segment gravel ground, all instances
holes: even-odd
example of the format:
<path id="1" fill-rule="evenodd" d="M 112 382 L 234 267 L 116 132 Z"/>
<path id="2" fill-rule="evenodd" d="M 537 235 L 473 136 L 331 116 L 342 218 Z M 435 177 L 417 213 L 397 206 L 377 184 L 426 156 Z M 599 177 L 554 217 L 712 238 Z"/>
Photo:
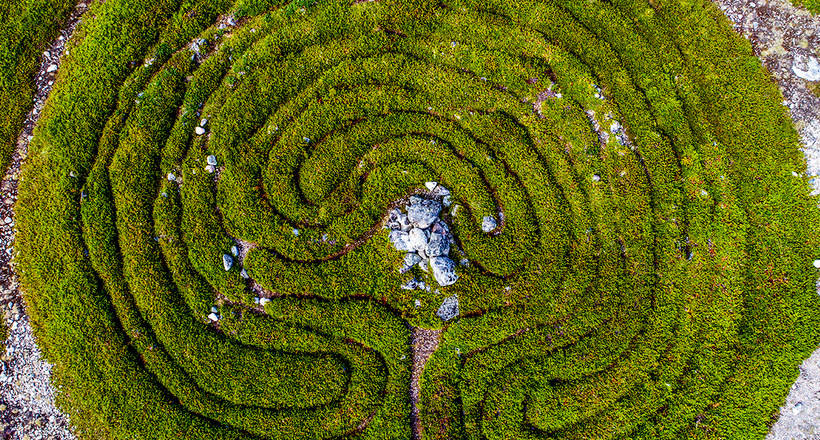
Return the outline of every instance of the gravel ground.
<path id="1" fill-rule="evenodd" d="M 82 13 L 88 8 L 83 1 L 78 6 L 60 36 L 44 54 L 37 78 L 37 89 L 34 108 L 29 115 L 11 166 L 0 184 L 0 307 L 10 329 L 5 352 L 0 354 L 0 436 L 3 440 L 74 439 L 67 419 L 54 405 L 54 391 L 49 382 L 51 366 L 43 360 L 34 340 L 10 261 L 13 251 L 13 204 L 16 199 L 19 167 L 25 157 L 32 130 L 53 83 L 55 73 L 47 73 L 49 66 L 58 65 L 64 47 Z M 820 192 L 820 82 L 810 83 L 795 73 L 806 70 L 810 57 L 820 58 L 820 16 L 812 16 L 802 9 L 793 7 L 787 0 L 713 0 L 735 24 L 735 29 L 751 40 L 754 50 L 779 84 L 784 98 L 783 102 L 789 109 L 801 136 L 808 165 L 807 171 L 816 195 Z M 800 366 L 800 375 L 780 411 L 781 415 L 766 440 L 820 440 L 820 348 Z M 424 364 L 437 345 L 440 332 L 413 329 L 414 366 L 411 392 L 414 428 L 416 424 L 416 401 L 418 397 L 418 380 Z M 809 87 L 815 87 L 819 94 L 813 94 Z"/>

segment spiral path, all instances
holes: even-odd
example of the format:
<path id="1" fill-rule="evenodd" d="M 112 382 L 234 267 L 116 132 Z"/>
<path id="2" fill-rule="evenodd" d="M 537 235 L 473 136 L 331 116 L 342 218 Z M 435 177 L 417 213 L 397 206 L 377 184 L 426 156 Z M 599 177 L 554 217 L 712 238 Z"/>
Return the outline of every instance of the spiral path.
<path id="1" fill-rule="evenodd" d="M 796 367 L 820 341 L 820 312 L 811 262 L 818 247 L 820 213 L 810 196 L 795 131 L 760 63 L 713 5 L 702 2 L 427 1 L 165 1 L 108 0 L 94 5 L 62 67 L 31 144 L 17 203 L 19 267 L 33 319 L 78 431 L 109 438 L 410 438 L 414 433 L 408 390 L 412 379 L 411 327 L 442 329 L 441 340 L 419 379 L 418 436 L 428 439 L 605 438 L 763 438 L 796 373 Z M 455 242 L 449 257 L 470 261 L 458 267 L 458 282 L 438 289 L 404 289 L 408 277 L 430 277 L 419 268 L 402 274 L 403 254 L 389 242 L 384 216 L 433 180 L 450 189 L 453 205 L 444 214 Z M 457 295 L 459 317 L 445 324 L 436 314 L 443 300 Z M 486 218 L 494 219 L 495 229 L 481 228 Z"/>

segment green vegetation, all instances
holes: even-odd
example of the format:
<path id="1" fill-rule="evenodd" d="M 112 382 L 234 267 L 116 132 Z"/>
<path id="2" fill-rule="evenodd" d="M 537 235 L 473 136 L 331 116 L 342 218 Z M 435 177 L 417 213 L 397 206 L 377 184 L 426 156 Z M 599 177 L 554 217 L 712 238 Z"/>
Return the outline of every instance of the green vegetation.
<path id="1" fill-rule="evenodd" d="M 804 7 L 811 12 L 816 14 L 820 12 L 820 0 L 792 0 L 793 4 Z"/>
<path id="2" fill-rule="evenodd" d="M 820 244 L 820 213 L 802 175 L 805 165 L 794 129 L 760 63 L 715 7 L 707 2 L 488 0 L 418 1 L 110 0 L 93 4 L 64 63 L 31 145 L 17 206 L 20 273 L 38 338 L 63 390 L 60 401 L 83 438 L 411 439 L 409 326 L 444 327 L 443 340 L 422 376 L 420 410 L 422 439 L 615 438 L 763 438 L 798 371 L 796 367 L 820 341 L 820 312 L 811 263 Z M 459 282 L 438 291 L 401 289 L 409 274 L 398 273 L 403 254 L 392 248 L 380 223 L 389 206 L 432 180 L 444 183 L 460 208 L 447 215 L 469 266 L 459 267 Z M 461 318 L 443 323 L 434 315 L 445 296 L 459 295 Z M 500 234 L 481 233 L 481 218 L 503 212 Z M 223 256 L 242 244 L 249 253 L 223 269 Z M 272 299 L 262 310 L 254 301 L 261 286 Z M 217 160 L 216 172 L 206 171 L 209 154 Z"/>
<path id="3" fill-rule="evenodd" d="M 5 348 L 6 339 L 7 339 L 9 335 L 9 331 L 6 320 L 5 315 L 0 314 L 0 352 L 4 352 Z"/>
<path id="4" fill-rule="evenodd" d="M 34 79 L 41 54 L 49 42 L 55 38 L 63 21 L 71 11 L 75 3 L 71 0 L 4 0 L 0 6 L 0 108 L 5 113 L 0 122 L 0 175 L 4 172 L 11 157 L 27 113 L 32 109 L 34 92 Z"/>

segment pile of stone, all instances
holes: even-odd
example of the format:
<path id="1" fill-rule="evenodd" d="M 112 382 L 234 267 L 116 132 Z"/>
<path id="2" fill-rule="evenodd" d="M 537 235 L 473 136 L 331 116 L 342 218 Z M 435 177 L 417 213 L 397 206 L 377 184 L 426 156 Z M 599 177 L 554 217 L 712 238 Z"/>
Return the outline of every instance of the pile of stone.
<path id="1" fill-rule="evenodd" d="M 448 257 L 452 241 L 452 236 L 448 226 L 439 216 L 443 207 L 449 205 L 450 191 L 435 182 L 427 182 L 430 198 L 425 198 L 418 196 L 411 196 L 404 212 L 398 208 L 392 209 L 389 213 L 385 228 L 390 229 L 390 241 L 397 250 L 407 252 L 400 273 L 406 273 L 417 265 L 426 272 L 431 271 L 437 283 L 441 286 L 451 285 L 457 281 L 458 277 L 455 271 L 455 263 Z"/>

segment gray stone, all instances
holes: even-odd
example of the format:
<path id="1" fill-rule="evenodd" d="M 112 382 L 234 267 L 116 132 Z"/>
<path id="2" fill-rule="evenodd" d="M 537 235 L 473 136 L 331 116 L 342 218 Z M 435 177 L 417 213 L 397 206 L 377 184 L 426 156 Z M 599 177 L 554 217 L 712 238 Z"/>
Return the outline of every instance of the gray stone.
<path id="1" fill-rule="evenodd" d="M 808 81 L 820 81 L 820 62 L 817 58 L 809 56 L 811 57 L 795 57 L 792 67 L 792 70 L 796 76 Z"/>
<path id="2" fill-rule="evenodd" d="M 431 233 L 426 249 L 426 254 L 430 257 L 445 256 L 449 253 L 450 249 L 450 241 L 448 236 L 441 233 Z"/>
<path id="3" fill-rule="evenodd" d="M 424 199 L 417 197 L 411 197 L 411 202 L 407 209 L 407 213 L 408 219 L 413 226 L 424 229 L 428 227 L 437 220 L 438 216 L 441 211 L 442 206 L 438 201 Z"/>
<path id="4" fill-rule="evenodd" d="M 482 221 L 482 231 L 486 233 L 492 232 L 497 227 L 497 223 L 494 217 L 490 216 L 485 216 Z"/>
<path id="5" fill-rule="evenodd" d="M 459 303 L 457 294 L 452 296 L 447 297 L 443 302 L 436 313 L 438 317 L 444 321 L 447 321 L 456 317 L 459 315 Z"/>
<path id="6" fill-rule="evenodd" d="M 229 271 L 231 268 L 233 264 L 233 259 L 230 255 L 226 254 L 223 254 L 222 258 L 223 266 L 225 271 Z"/>
<path id="7" fill-rule="evenodd" d="M 205 130 L 203 127 L 197 126 L 195 129 L 195 134 L 198 135 L 203 135 L 205 134 Z"/>
<path id="8" fill-rule="evenodd" d="M 409 271 L 413 266 L 423 261 L 422 257 L 415 253 L 406 253 L 404 259 L 404 263 L 401 269 L 400 268 L 400 273 L 405 273 Z"/>
<path id="9" fill-rule="evenodd" d="M 412 278 L 401 285 L 400 287 L 405 290 L 414 290 L 419 286 L 419 282 L 416 278 Z"/>
<path id="10" fill-rule="evenodd" d="M 437 220 L 430 228 L 430 232 L 432 233 L 436 233 L 444 235 L 449 235 L 449 228 L 446 223 L 440 220 Z"/>
<path id="11" fill-rule="evenodd" d="M 219 320 L 219 316 L 215 313 L 210 313 L 208 316 L 209 320 L 215 322 Z"/>
<path id="12" fill-rule="evenodd" d="M 209 155 L 206 159 L 207 164 L 215 167 L 218 163 L 216 157 L 213 155 Z"/>
<path id="13" fill-rule="evenodd" d="M 407 217 L 407 215 L 400 210 L 393 208 L 389 213 L 388 220 L 386 224 L 387 227 L 393 230 L 409 231 L 412 227 Z"/>
<path id="14" fill-rule="evenodd" d="M 234 245 L 234 246 L 231 247 L 231 253 L 234 257 L 238 257 L 239 253 L 238 247 Z"/>
<path id="15" fill-rule="evenodd" d="M 389 237 L 391 242 L 397 250 L 402 251 L 411 251 L 409 240 L 409 236 L 408 232 L 400 231 L 391 231 Z"/>
<path id="16" fill-rule="evenodd" d="M 429 236 L 428 232 L 423 229 L 417 227 L 410 230 L 408 234 L 408 243 L 411 251 L 424 251 L 427 247 Z"/>
<path id="17" fill-rule="evenodd" d="M 450 258 L 438 256 L 440 257 L 433 257 L 429 260 L 431 269 L 434 277 L 440 286 L 446 286 L 451 285 L 457 281 L 458 277 L 455 271 L 455 264 Z"/>
<path id="18" fill-rule="evenodd" d="M 249 277 L 249 276 L 246 270 L 243 268 L 240 273 L 240 276 L 244 279 L 248 279 Z"/>

